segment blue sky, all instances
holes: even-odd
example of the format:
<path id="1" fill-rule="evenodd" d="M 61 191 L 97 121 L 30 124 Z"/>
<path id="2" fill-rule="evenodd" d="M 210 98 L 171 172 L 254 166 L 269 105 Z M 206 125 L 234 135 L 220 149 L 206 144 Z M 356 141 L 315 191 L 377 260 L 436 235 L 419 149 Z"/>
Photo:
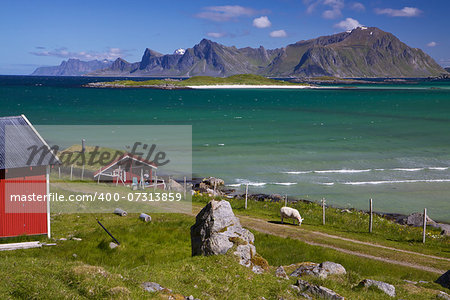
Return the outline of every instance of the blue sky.
<path id="1" fill-rule="evenodd" d="M 162 53 L 172 53 L 175 49 L 192 47 L 204 37 L 227 45 L 276 48 L 301 40 L 336 33 L 360 25 L 375 26 L 392 33 L 410 46 L 420 48 L 432 56 L 441 65 L 450 67 L 450 17 L 450 0 L 389 0 L 360 1 L 340 0 L 283 0 L 261 1 L 217 1 L 213 0 L 169 1 L 138 0 L 134 1 L 93 0 L 89 1 L 2 0 L 0 4 L 0 74 L 29 74 L 38 66 L 55 65 L 71 57 L 84 60 L 121 57 L 131 62 L 139 61 L 145 48 L 150 48 Z"/>

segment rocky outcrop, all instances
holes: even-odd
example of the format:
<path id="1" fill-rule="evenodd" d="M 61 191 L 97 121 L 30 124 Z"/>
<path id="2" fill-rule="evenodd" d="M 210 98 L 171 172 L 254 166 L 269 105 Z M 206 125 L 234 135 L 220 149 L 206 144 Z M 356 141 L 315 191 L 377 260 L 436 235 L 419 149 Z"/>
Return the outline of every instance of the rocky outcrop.
<path id="1" fill-rule="evenodd" d="M 304 292 L 310 294 L 315 297 L 322 299 L 339 300 L 344 300 L 345 298 L 341 296 L 332 290 L 322 286 L 312 284 L 306 281 L 300 279 L 296 282 L 295 286 L 299 287 L 300 292 Z"/>
<path id="2" fill-rule="evenodd" d="M 446 288 L 449 288 L 450 290 L 450 270 L 449 270 L 446 272 L 437 279 L 436 282 L 437 283 Z"/>
<path id="3" fill-rule="evenodd" d="M 307 275 L 318 277 L 324 279 L 329 275 L 333 275 L 334 274 L 339 275 L 346 274 L 346 270 L 343 266 L 337 263 L 327 261 L 320 264 L 310 262 L 302 263 L 300 267 L 299 267 L 290 274 L 291 277 L 299 277 Z"/>
<path id="4" fill-rule="evenodd" d="M 382 291 L 391 297 L 395 297 L 396 293 L 395 288 L 393 285 L 380 281 L 373 280 L 369 279 L 365 279 L 359 283 L 359 286 L 368 287 L 374 286 L 375 287 Z"/>
<path id="5" fill-rule="evenodd" d="M 413 213 L 408 216 L 406 220 L 406 224 L 410 226 L 418 227 L 423 226 L 423 213 Z M 432 220 L 428 215 L 427 217 L 427 225 L 436 225 L 436 222 Z"/>
<path id="6" fill-rule="evenodd" d="M 254 245 L 254 235 L 249 231 L 241 226 L 239 220 L 233 213 L 230 203 L 224 200 L 218 201 L 212 200 L 202 209 L 196 217 L 196 222 L 191 228 L 191 239 L 192 255 L 216 255 L 225 254 L 232 249 L 234 255 L 238 257 L 240 264 L 251 268 L 258 266 L 264 269 L 267 267 L 267 262 L 256 253 L 256 249 Z M 257 267 L 253 269 L 256 274 L 261 269 Z"/>
<path id="7" fill-rule="evenodd" d="M 206 193 L 210 196 L 220 196 L 224 194 L 221 190 L 224 185 L 224 181 L 221 179 L 213 177 L 207 177 L 209 178 L 204 178 L 199 184 L 195 186 L 195 189 L 201 193 Z"/>

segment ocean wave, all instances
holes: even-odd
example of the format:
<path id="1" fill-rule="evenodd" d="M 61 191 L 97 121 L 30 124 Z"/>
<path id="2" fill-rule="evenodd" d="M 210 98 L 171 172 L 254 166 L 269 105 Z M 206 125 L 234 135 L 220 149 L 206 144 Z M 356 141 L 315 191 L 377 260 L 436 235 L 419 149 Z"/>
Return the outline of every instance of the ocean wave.
<path id="1" fill-rule="evenodd" d="M 329 182 L 331 183 L 320 183 L 320 184 L 328 186 L 331 186 L 335 184 L 334 182 Z"/>
<path id="2" fill-rule="evenodd" d="M 403 171 L 412 172 L 424 170 L 426 168 L 394 168 L 389 170 L 398 171 Z"/>
<path id="3" fill-rule="evenodd" d="M 426 170 L 426 169 L 431 170 L 437 170 L 441 171 L 450 169 L 448 168 L 450 167 L 419 167 L 415 168 L 395 168 L 387 169 L 383 168 L 363 169 L 347 169 L 325 170 L 319 170 L 297 171 L 284 171 L 280 173 L 287 174 L 295 175 L 300 174 L 305 174 L 316 173 L 320 174 L 331 173 L 337 173 L 346 174 L 359 173 L 375 171 L 395 171 L 416 172 Z"/>
<path id="4" fill-rule="evenodd" d="M 450 167 L 430 167 L 427 169 L 434 170 L 446 170 Z"/>
<path id="5" fill-rule="evenodd" d="M 342 169 L 338 170 L 327 170 L 313 171 L 316 173 L 356 173 L 369 172 L 373 169 L 359 169 L 361 170 L 355 169 Z"/>
<path id="6" fill-rule="evenodd" d="M 420 183 L 418 182 L 431 183 L 450 182 L 450 179 L 432 179 L 424 180 L 418 179 L 416 180 L 398 180 L 374 181 L 354 182 L 344 182 L 341 184 L 350 185 L 371 185 L 386 184 L 405 183 Z"/>
<path id="7" fill-rule="evenodd" d="M 227 184 L 227 186 L 232 187 L 238 187 L 247 185 L 252 186 L 259 187 L 267 185 L 276 185 L 289 186 L 298 184 L 295 182 L 269 182 L 271 183 L 263 182 L 254 182 L 241 180 L 237 180 L 241 182 L 239 183 L 231 184 Z"/>

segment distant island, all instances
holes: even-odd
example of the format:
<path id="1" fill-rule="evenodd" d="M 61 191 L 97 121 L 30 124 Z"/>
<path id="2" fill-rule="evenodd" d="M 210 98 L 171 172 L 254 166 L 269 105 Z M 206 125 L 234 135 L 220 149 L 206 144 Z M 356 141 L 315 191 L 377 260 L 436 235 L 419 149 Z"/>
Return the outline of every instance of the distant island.
<path id="1" fill-rule="evenodd" d="M 420 49 L 409 47 L 392 34 L 375 27 L 359 27 L 352 30 L 318 38 L 300 41 L 282 48 L 272 49 L 244 47 L 240 48 L 227 46 L 205 39 L 193 47 L 186 49 L 178 49 L 172 54 L 162 54 L 148 48 L 144 51 L 141 61 L 132 63 L 120 58 L 112 62 L 104 62 L 105 66 L 91 61 L 87 66 L 76 60 L 70 60 L 52 69 L 39 68 L 31 75 L 77 75 L 81 73 L 86 76 L 139 77 L 151 76 L 156 77 L 229 76 L 239 74 L 252 74 L 270 77 L 290 77 L 297 78 L 327 76 L 343 78 L 409 78 L 441 76 L 448 73 L 429 56 Z M 95 64 L 97 69 L 93 70 Z"/>
<path id="2" fill-rule="evenodd" d="M 106 88 L 143 88 L 166 89 L 193 89 L 200 88 L 204 89 L 215 88 L 284 88 L 295 89 L 312 87 L 311 85 L 303 83 L 294 83 L 286 81 L 271 79 L 262 76 L 250 74 L 241 74 L 227 77 L 195 76 L 184 80 L 166 79 L 141 81 L 127 80 L 119 80 L 108 82 L 95 82 L 86 84 L 85 87 Z"/>
<path id="3" fill-rule="evenodd" d="M 104 60 L 100 60 L 82 61 L 78 59 L 71 59 L 62 62 L 59 66 L 38 67 L 31 75 L 34 76 L 80 76 L 99 70 L 111 67 L 114 61 Z"/>

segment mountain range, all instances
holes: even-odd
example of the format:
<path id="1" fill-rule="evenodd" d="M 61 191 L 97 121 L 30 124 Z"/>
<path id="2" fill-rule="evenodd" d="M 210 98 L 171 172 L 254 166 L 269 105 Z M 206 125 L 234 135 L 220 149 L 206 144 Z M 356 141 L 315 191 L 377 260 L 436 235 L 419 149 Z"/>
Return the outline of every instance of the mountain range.
<path id="1" fill-rule="evenodd" d="M 102 69 L 109 68 L 113 62 L 108 60 L 101 60 L 82 61 L 78 59 L 70 59 L 63 61 L 59 66 L 55 66 L 41 67 L 37 68 L 31 75 L 40 76 L 78 76 L 83 75 Z"/>
<path id="2" fill-rule="evenodd" d="M 106 66 L 82 73 L 89 76 L 195 76 L 199 75 L 216 76 L 227 76 L 237 74 L 254 74 L 273 77 L 305 77 L 328 76 L 351 78 L 376 77 L 424 77 L 441 75 L 448 73 L 428 55 L 420 49 L 409 47 L 392 34 L 375 27 L 359 27 L 349 31 L 297 42 L 284 47 L 270 50 L 263 47 L 255 48 L 237 48 L 233 46 L 227 46 L 205 39 L 195 46 L 184 51 L 172 54 L 162 54 L 148 48 L 144 52 L 141 61 L 132 63 L 120 58 Z M 66 75 L 59 72 L 52 69 L 53 74 L 48 75 Z M 35 71 L 32 75 L 47 75 L 40 72 Z M 58 67 L 53 67 L 59 70 L 65 62 Z M 74 68 L 80 73 L 80 68 Z"/>

